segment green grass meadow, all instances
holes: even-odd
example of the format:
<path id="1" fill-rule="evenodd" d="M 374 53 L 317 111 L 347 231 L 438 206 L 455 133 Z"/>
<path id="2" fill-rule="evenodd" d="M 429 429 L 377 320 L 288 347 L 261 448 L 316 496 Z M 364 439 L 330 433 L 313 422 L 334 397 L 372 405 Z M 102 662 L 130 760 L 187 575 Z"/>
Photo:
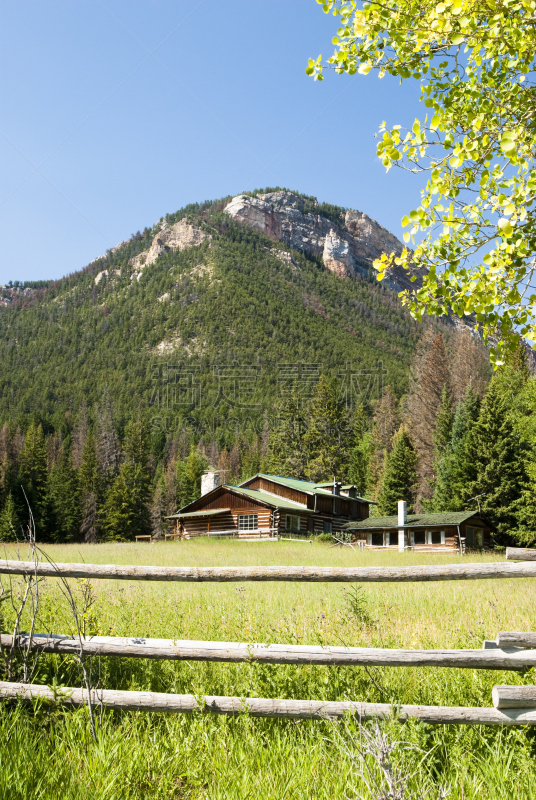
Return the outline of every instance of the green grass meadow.
<path id="1" fill-rule="evenodd" d="M 359 775 L 359 727 L 351 720 L 340 723 L 183 715 L 104 712 L 97 726 L 97 743 L 91 737 L 86 710 L 50 705 L 25 706 L 0 704 L 0 800 L 115 798 L 326 798 L 382 797 L 367 790 Z M 347 584 L 265 583 L 181 583 L 93 581 L 94 601 L 85 619 L 91 634 L 233 641 L 416 648 L 476 648 L 502 630 L 536 630 L 536 594 L 533 581 L 525 579 L 403 584 Z M 344 700 L 434 705 L 491 706 L 491 688 L 496 683 L 534 683 L 533 673 L 427 668 L 380 668 L 227 664 L 102 658 L 91 665 L 101 688 L 236 696 Z M 392 760 L 412 774 L 406 797 L 438 797 L 440 785 L 448 785 L 451 798 L 536 798 L 536 729 L 428 725 L 413 721 L 384 724 L 387 736 L 399 743 Z M 458 557 L 356 551 L 319 544 L 194 540 L 176 543 L 45 546 L 46 553 L 57 562 L 206 566 L 271 565 L 365 566 L 447 563 Z M 42 581 L 37 632 L 74 633 L 73 618 L 56 578 Z M 34 683 L 81 686 L 80 668 L 71 656 L 41 655 Z M 14 614 L 9 602 L 0 605 L 2 631 L 9 632 Z M 3 545 L 0 557 L 27 558 L 26 548 Z M 465 556 L 466 561 L 504 560 L 504 556 Z M 81 583 L 71 580 L 74 594 L 81 595 Z M 13 580 L 15 594 L 21 582 Z"/>

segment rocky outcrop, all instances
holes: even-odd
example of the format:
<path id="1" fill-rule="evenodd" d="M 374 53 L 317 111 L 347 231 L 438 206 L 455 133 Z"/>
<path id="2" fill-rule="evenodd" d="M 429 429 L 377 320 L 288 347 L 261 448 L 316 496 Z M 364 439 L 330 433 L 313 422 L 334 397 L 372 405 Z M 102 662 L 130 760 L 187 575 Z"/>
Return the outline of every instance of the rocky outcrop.
<path id="1" fill-rule="evenodd" d="M 338 236 L 332 228 L 324 241 L 323 258 L 324 264 L 329 270 L 341 276 L 355 277 L 356 272 L 354 260 L 350 252 L 350 247 L 348 242 Z"/>
<path id="2" fill-rule="evenodd" d="M 319 215 L 303 214 L 304 199 L 292 193 L 280 191 L 257 196 L 239 195 L 230 201 L 225 210 L 233 219 L 256 229 L 275 240 L 285 242 L 292 248 L 315 254 L 323 254 L 324 240 L 332 227 L 332 223 Z"/>
<path id="3" fill-rule="evenodd" d="M 326 268 L 341 276 L 355 278 L 357 274 L 367 275 L 374 260 L 380 257 L 383 253 L 399 255 L 405 247 L 396 237 L 364 213 L 354 210 L 347 210 L 339 225 L 321 215 L 304 210 L 305 198 L 291 192 L 279 191 L 255 196 L 239 195 L 233 198 L 225 208 L 225 212 L 236 221 L 254 228 L 275 240 L 285 242 L 289 247 L 322 257 Z M 386 281 L 397 291 L 414 286 L 405 270 L 395 267 L 390 271 Z"/>
<path id="4" fill-rule="evenodd" d="M 0 285 L 0 306 L 11 306 L 15 301 L 22 300 L 27 300 L 33 298 L 35 293 L 35 290 L 29 287 L 6 285 Z"/>
<path id="5" fill-rule="evenodd" d="M 96 276 L 94 280 L 94 284 L 97 285 L 102 281 L 100 280 L 107 279 L 110 275 L 121 276 L 121 270 L 108 270 L 106 269 L 99 272 Z"/>
<path id="6" fill-rule="evenodd" d="M 145 267 L 155 262 L 160 255 L 171 250 L 177 250 L 181 251 L 187 248 L 201 244 L 204 240 L 212 237 L 201 230 L 192 226 L 185 220 L 182 220 L 170 226 L 164 221 L 161 225 L 161 229 L 155 236 L 149 249 L 130 259 L 131 266 L 138 271 L 137 278 Z"/>
<path id="7" fill-rule="evenodd" d="M 366 260 L 373 260 L 380 257 L 382 253 L 400 255 L 405 246 L 393 234 L 363 213 L 355 210 L 347 210 L 345 214 L 345 225 L 348 231 L 358 243 L 362 257 Z"/>

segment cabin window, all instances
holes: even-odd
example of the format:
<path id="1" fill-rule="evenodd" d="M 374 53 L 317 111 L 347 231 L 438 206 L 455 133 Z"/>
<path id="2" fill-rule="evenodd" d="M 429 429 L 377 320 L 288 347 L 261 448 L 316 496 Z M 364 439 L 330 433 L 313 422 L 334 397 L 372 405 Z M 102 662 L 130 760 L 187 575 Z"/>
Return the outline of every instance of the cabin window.
<path id="1" fill-rule="evenodd" d="M 428 544 L 435 545 L 439 545 L 444 544 L 445 540 L 445 536 L 444 532 L 440 531 L 428 531 Z"/>
<path id="2" fill-rule="evenodd" d="M 426 535 L 425 531 L 415 531 L 413 534 L 413 544 L 416 545 L 425 545 L 426 543 Z"/>
<path id="3" fill-rule="evenodd" d="M 384 546 L 384 536 L 382 532 L 374 532 L 369 534 L 370 540 L 370 544 L 373 546 Z"/>
<path id="4" fill-rule="evenodd" d="M 332 522 L 326 521 L 324 521 L 323 526 L 323 532 L 325 533 L 332 534 Z"/>
<path id="5" fill-rule="evenodd" d="M 396 532 L 392 531 L 392 532 L 386 534 L 386 545 L 394 546 L 398 546 L 398 532 Z"/>
<path id="6" fill-rule="evenodd" d="M 293 532 L 300 532 L 300 517 L 296 515 L 286 515 L 286 530 Z"/>
<path id="7" fill-rule="evenodd" d="M 258 529 L 258 514 L 244 514 L 238 516 L 238 530 L 254 530 Z"/>
<path id="8" fill-rule="evenodd" d="M 466 530 L 466 547 L 483 547 L 484 539 L 484 532 L 481 528 L 467 527 Z"/>

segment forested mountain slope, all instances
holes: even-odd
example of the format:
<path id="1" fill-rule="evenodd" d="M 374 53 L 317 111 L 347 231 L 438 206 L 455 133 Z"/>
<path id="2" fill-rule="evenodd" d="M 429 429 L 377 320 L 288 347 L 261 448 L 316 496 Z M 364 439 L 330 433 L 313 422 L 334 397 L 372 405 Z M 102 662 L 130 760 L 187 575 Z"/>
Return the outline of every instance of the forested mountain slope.
<path id="1" fill-rule="evenodd" d="M 192 386 L 167 397 L 166 412 L 213 425 L 233 412 L 259 414 L 272 408 L 285 377 L 304 370 L 336 375 L 351 363 L 353 369 L 374 369 L 381 360 L 385 378 L 398 395 L 406 389 L 408 365 L 420 330 L 403 309 L 393 288 L 378 283 L 365 260 L 373 231 L 378 249 L 378 232 L 386 234 L 386 247 L 398 241 L 362 214 L 369 226 L 359 242 L 344 221 L 359 213 L 317 204 L 314 199 L 281 192 L 249 199 L 266 207 L 266 197 L 283 197 L 290 236 L 271 236 L 231 212 L 244 197 L 190 206 L 135 235 L 83 269 L 57 282 L 4 288 L 5 305 L 0 308 L 0 420 L 27 427 L 30 417 L 58 429 L 65 412 L 76 410 L 84 399 L 89 407 L 100 400 L 106 386 L 120 422 L 139 408 L 162 412 L 162 390 L 157 398 L 154 388 L 166 380 Z M 238 398 L 232 372 L 250 366 L 247 386 Z M 341 251 L 349 266 L 346 274 L 330 266 L 329 257 L 341 261 Z M 299 236 L 288 221 L 289 211 L 300 216 Z M 155 365 L 182 365 L 184 371 L 164 372 Z M 289 196 L 302 209 L 289 207 Z M 302 243 L 302 251 L 289 246 Z"/>

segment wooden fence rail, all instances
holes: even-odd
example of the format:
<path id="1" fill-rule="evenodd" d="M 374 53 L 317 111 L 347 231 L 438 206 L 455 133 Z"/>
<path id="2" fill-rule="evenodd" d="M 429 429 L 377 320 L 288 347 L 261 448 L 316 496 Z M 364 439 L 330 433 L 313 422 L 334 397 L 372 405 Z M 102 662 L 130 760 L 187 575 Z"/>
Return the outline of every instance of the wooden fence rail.
<path id="1" fill-rule="evenodd" d="M 536 564 L 474 563 L 396 567 L 350 567 L 346 568 L 299 566 L 247 567 L 178 567 L 82 564 L 78 563 L 58 563 L 0 560 L 0 574 L 103 579 L 191 582 L 287 581 L 294 582 L 409 582 L 463 580 L 529 578 L 536 578 Z"/>
<path id="2" fill-rule="evenodd" d="M 238 663 L 243 662 L 254 662 L 276 664 L 296 664 L 405 667 L 431 666 L 449 668 L 505 670 L 526 670 L 536 666 L 536 649 L 511 648 L 451 650 L 447 649 L 427 650 L 414 650 L 283 644 L 259 644 L 180 640 L 148 639 L 129 637 L 97 637 L 82 640 L 85 655 L 157 659 Z M 4 648 L 19 647 L 47 653 L 76 654 L 80 649 L 79 639 L 57 635 L 20 635 L 15 637 L 0 634 L 0 646 Z"/>
<path id="3" fill-rule="evenodd" d="M 536 549 L 532 548 L 524 548 L 506 547 L 506 560 L 523 561 L 536 561 Z"/>
<path id="4" fill-rule="evenodd" d="M 519 647 L 532 648 L 536 647 L 536 633 L 532 632 L 499 632 L 496 641 L 497 645 L 501 647 Z"/>
<path id="5" fill-rule="evenodd" d="M 481 669 L 526 670 L 536 666 L 536 633 L 500 632 L 496 642 L 485 642 L 481 650 L 398 650 L 378 648 L 362 648 L 145 639 L 125 637 L 95 637 L 83 640 L 83 650 L 88 655 L 180 660 L 290 664 L 405 666 L 427 666 Z M 374 718 L 419 719 L 427 723 L 506 725 L 536 725 L 536 686 L 496 686 L 493 690 L 494 708 L 432 707 L 355 702 L 269 699 L 182 695 L 92 689 L 90 701 L 115 709 L 183 713 L 248 714 L 252 716 L 297 719 L 337 719 L 351 713 L 363 720 Z M 402 582 L 526 578 L 536 578 L 536 563 L 480 563 L 394 567 L 175 567 L 73 564 L 0 560 L 0 574 L 48 577 L 192 582 L 283 581 L 318 582 Z M 58 700 L 74 705 L 85 705 L 89 699 L 86 689 L 64 688 L 58 691 L 45 686 L 0 682 L 0 698 L 25 701 Z M 1 648 L 22 647 L 49 652 L 72 654 L 80 651 L 78 639 L 51 635 L 0 635 Z M 528 557 L 508 553 L 507 559 L 536 560 L 531 550 Z"/>
<path id="6" fill-rule="evenodd" d="M 93 704 L 101 704 L 110 709 L 152 712 L 183 713 L 206 713 L 232 715 L 246 713 L 254 717 L 271 717 L 293 719 L 339 719 L 348 713 L 364 720 L 376 718 L 394 718 L 400 721 L 415 718 L 427 723 L 484 725 L 536 725 L 536 708 L 509 709 L 404 705 L 397 706 L 374 703 L 249 698 L 210 696 L 197 698 L 193 695 L 183 695 L 148 692 L 104 690 L 92 690 L 91 699 Z M 55 692 L 47 686 L 0 682 L 0 698 L 31 702 L 39 699 L 81 706 L 87 704 L 88 695 L 86 690 L 77 688 L 64 688 Z"/>
<path id="7" fill-rule="evenodd" d="M 502 709 L 507 708 L 524 708 L 531 707 L 536 710 L 536 686 L 532 685 L 524 686 L 494 686 L 492 692 L 493 707 Z"/>

